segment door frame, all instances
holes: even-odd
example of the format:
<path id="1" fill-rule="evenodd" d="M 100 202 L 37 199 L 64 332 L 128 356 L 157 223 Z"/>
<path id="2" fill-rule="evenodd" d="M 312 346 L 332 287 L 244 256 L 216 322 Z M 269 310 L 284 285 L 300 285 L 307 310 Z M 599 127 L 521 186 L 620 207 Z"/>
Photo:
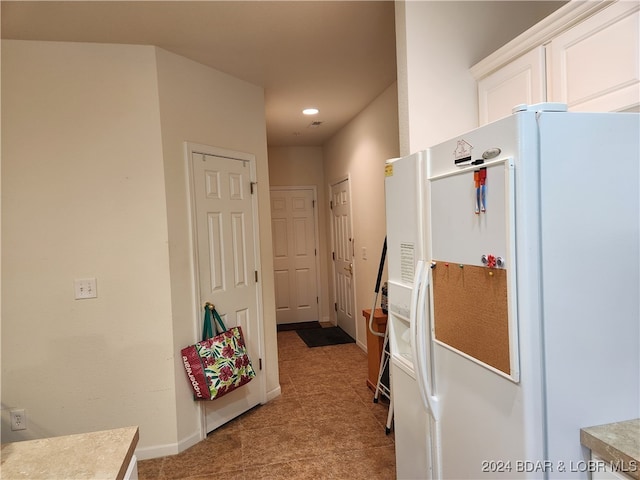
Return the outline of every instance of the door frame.
<path id="1" fill-rule="evenodd" d="M 287 191 L 312 190 L 314 206 L 313 210 L 315 235 L 314 237 L 316 253 L 315 257 L 316 271 L 316 283 L 317 287 L 318 303 L 317 307 L 319 320 L 321 319 L 321 306 L 322 290 L 320 270 L 320 261 L 319 232 L 318 208 L 317 191 L 317 186 L 313 185 L 308 186 L 270 186 L 270 193 L 273 191 Z"/>
<path id="2" fill-rule="evenodd" d="M 192 273 L 192 304 L 194 308 L 194 315 L 192 319 L 192 325 L 195 338 L 200 338 L 201 332 L 201 321 L 200 314 L 202 302 L 199 291 L 200 279 L 198 265 L 199 265 L 196 228 L 196 204 L 192 158 L 193 154 L 203 154 L 247 162 L 250 168 L 250 178 L 253 185 L 257 185 L 256 171 L 256 159 L 254 154 L 237 151 L 191 142 L 184 142 L 184 151 L 187 173 L 187 183 L 186 187 L 188 196 L 189 247 L 191 250 L 190 269 Z M 262 281 L 256 286 L 257 316 L 258 337 L 257 342 L 260 360 L 265 358 L 263 300 Z M 254 247 L 255 267 L 261 277 L 262 271 L 260 252 L 260 232 L 257 195 L 252 195 L 252 219 L 254 230 Z M 260 403 L 264 404 L 266 400 L 266 372 L 264 368 L 259 368 L 260 373 L 253 381 L 258 381 L 260 386 Z M 200 440 L 205 439 L 207 435 L 206 412 L 202 402 L 197 402 L 200 419 Z"/>
<path id="3" fill-rule="evenodd" d="M 345 181 L 349 184 L 349 222 L 352 235 L 351 240 L 353 270 L 352 273 L 352 285 L 354 313 L 354 326 L 356 334 L 356 340 L 359 331 L 357 317 L 357 290 L 356 286 L 357 276 L 357 270 L 355 262 L 355 240 L 353 224 L 353 209 L 351 189 L 352 184 L 349 172 L 347 174 L 329 182 L 329 198 L 332 203 L 332 188 L 337 185 Z M 333 305 L 337 304 L 337 294 L 336 275 L 335 260 L 332 259 L 331 266 L 333 290 Z M 331 244 L 331 251 L 335 253 L 335 240 L 332 208 L 329 208 L 329 217 Z M 332 324 L 338 326 L 338 316 L 335 307 L 329 309 L 332 313 Z"/>

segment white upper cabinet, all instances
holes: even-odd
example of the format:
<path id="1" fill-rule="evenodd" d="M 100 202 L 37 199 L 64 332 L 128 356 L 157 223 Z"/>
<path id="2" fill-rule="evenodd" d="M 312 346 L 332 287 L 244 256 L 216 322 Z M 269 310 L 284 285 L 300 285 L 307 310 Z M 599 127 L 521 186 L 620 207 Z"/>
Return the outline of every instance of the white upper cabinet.
<path id="1" fill-rule="evenodd" d="M 480 118 L 480 124 L 486 124 L 511 114 L 513 107 L 520 104 L 532 104 L 544 102 L 546 98 L 545 63 L 545 47 L 539 46 L 517 58 L 492 74 L 478 80 L 478 95 Z"/>
<path id="2" fill-rule="evenodd" d="M 508 115 L 514 106 L 523 103 L 532 104 L 546 101 L 566 103 L 570 111 L 610 111 L 637 110 L 640 105 L 640 28 L 640 2 L 634 0 L 570 2 L 470 69 L 478 84 L 479 124 L 483 125 Z"/>
<path id="3" fill-rule="evenodd" d="M 640 15 L 638 2 L 623 1 L 612 5 L 553 39 L 548 48 L 549 69 L 550 73 L 549 95 L 556 101 L 566 103 L 571 111 L 615 111 L 626 110 L 639 104 L 640 82 L 638 61 L 640 57 L 639 46 L 639 21 Z"/>

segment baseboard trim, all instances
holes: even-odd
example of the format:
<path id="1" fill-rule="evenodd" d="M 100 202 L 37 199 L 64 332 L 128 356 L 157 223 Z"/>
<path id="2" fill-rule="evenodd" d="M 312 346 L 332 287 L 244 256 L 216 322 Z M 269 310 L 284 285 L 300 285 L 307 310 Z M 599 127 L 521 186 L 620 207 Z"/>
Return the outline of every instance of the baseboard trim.
<path id="1" fill-rule="evenodd" d="M 175 455 L 193 446 L 202 440 L 200 431 L 198 431 L 181 440 L 177 443 L 153 446 L 149 447 L 140 447 L 136 449 L 135 454 L 138 460 L 146 460 L 166 456 Z"/>
<path id="2" fill-rule="evenodd" d="M 275 389 L 272 390 L 267 392 L 266 397 L 266 401 L 265 403 L 270 401 L 280 396 L 282 392 L 281 393 L 281 388 L 279 384 Z"/>

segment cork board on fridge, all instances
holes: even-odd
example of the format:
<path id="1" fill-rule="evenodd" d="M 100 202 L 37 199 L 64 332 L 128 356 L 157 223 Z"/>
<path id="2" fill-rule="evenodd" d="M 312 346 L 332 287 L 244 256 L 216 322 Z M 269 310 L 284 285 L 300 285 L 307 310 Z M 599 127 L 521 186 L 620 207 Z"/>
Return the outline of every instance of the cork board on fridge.
<path id="1" fill-rule="evenodd" d="M 507 270 L 468 265 L 463 265 L 437 260 L 432 271 L 434 314 L 434 335 L 437 340 L 508 375 L 512 373 L 510 368 L 509 331 L 507 285 Z"/>

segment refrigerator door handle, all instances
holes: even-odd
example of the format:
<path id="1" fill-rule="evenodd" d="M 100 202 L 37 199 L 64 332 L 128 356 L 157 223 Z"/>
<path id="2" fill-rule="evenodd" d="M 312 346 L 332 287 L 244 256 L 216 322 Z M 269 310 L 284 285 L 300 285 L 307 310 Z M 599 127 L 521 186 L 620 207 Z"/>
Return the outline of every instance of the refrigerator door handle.
<path id="1" fill-rule="evenodd" d="M 430 324 L 430 308 L 429 289 L 430 285 L 429 278 L 430 269 L 425 262 L 423 262 L 424 276 L 420 289 L 416 327 L 416 345 L 417 355 L 416 364 L 418 365 L 417 374 L 425 406 L 430 412 L 436 423 L 440 417 L 440 408 L 438 398 L 432 390 L 432 384 L 430 380 L 431 360 L 431 350 L 428 346 L 430 343 L 430 336 L 426 327 Z"/>
<path id="2" fill-rule="evenodd" d="M 426 335 L 425 325 L 427 321 L 427 311 L 425 299 L 428 294 L 429 283 L 428 278 L 428 269 L 425 261 L 419 259 L 414 280 L 414 288 L 412 293 L 411 316 L 410 320 L 411 336 L 411 345 L 417 382 L 424 407 L 436 421 L 439 419 L 439 405 L 437 397 L 433 395 L 427 372 L 428 370 L 427 360 Z"/>
<path id="3" fill-rule="evenodd" d="M 430 284 L 429 277 L 432 269 L 423 261 L 420 269 L 424 272 L 420 275 L 421 281 L 417 297 L 415 331 L 413 339 L 416 346 L 416 358 L 414 363 L 416 367 L 416 377 L 418 381 L 418 387 L 422 401 L 428 414 L 431 418 L 430 422 L 428 443 L 431 461 L 430 478 L 437 479 L 442 477 L 441 467 L 442 463 L 442 455 L 440 437 L 440 403 L 438 397 L 434 394 L 429 372 L 433 372 L 431 350 L 431 336 L 429 332 L 431 327 L 430 308 L 429 288 Z"/>
<path id="4" fill-rule="evenodd" d="M 414 361 L 414 366 L 418 387 L 423 405 L 430 418 L 430 431 L 428 443 L 428 454 L 430 458 L 430 473 L 428 478 L 438 479 L 442 477 L 440 469 L 441 463 L 440 425 L 440 406 L 437 396 L 433 395 L 427 372 L 430 367 L 427 362 L 427 355 L 431 352 L 427 348 L 427 340 L 425 327 L 428 321 L 427 312 L 431 312 L 427 300 L 429 289 L 429 269 L 423 260 L 418 261 L 417 270 L 414 280 L 414 289 L 412 296 L 410 321 L 411 333 L 411 344 Z"/>
<path id="5" fill-rule="evenodd" d="M 413 288 L 411 293 L 410 316 L 410 344 L 414 368 L 416 371 L 416 376 L 419 377 L 417 374 L 417 365 L 418 353 L 416 343 L 417 334 L 416 325 L 419 300 L 420 288 L 424 274 L 424 261 L 419 260 L 416 266 L 416 270 L 414 274 Z M 423 390 L 420 385 L 421 394 Z M 423 397 L 423 404 L 426 400 Z"/>
<path id="6" fill-rule="evenodd" d="M 420 309 L 421 299 L 423 291 L 422 286 L 424 282 L 425 270 L 425 262 L 422 260 L 418 260 L 414 281 L 414 288 L 412 292 L 412 299 L 410 316 L 411 347 L 413 359 L 413 364 L 419 391 L 423 406 L 430 414 L 429 404 L 424 384 L 424 378 L 421 371 L 421 366 L 420 358 L 421 352 L 418 343 L 418 328 L 417 323 L 421 320 L 419 311 Z"/>

